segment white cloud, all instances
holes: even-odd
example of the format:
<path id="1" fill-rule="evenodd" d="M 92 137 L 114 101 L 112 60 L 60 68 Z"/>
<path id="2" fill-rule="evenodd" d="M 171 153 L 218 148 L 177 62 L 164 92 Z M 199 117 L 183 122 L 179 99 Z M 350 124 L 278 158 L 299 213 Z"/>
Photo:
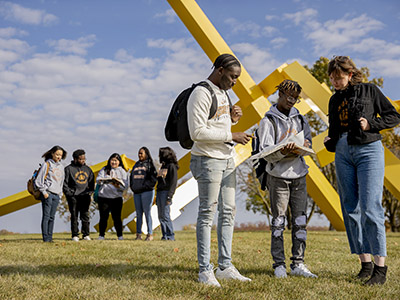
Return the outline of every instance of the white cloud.
<path id="1" fill-rule="evenodd" d="M 281 37 L 277 37 L 279 38 L 272 39 L 270 43 L 272 47 L 272 48 L 277 49 L 279 49 L 282 48 L 286 43 L 287 45 L 288 39 Z"/>
<path id="2" fill-rule="evenodd" d="M 5 2 L 0 2 L 0 14 L 7 20 L 14 21 L 26 24 L 35 25 L 49 25 L 57 22 L 58 18 L 55 15 L 47 13 L 43 10 L 32 9 L 24 7 L 18 4 L 13 3 L 4 1 Z"/>
<path id="3" fill-rule="evenodd" d="M 86 55 L 87 53 L 87 49 L 93 46 L 96 40 L 96 36 L 92 34 L 84 37 L 82 37 L 76 40 L 69 40 L 65 39 L 55 40 L 51 40 L 47 41 L 47 44 L 52 47 L 58 52 L 62 52 L 75 54 L 80 55 Z"/>
<path id="4" fill-rule="evenodd" d="M 15 28 L 9 27 L 5 28 L 0 28 L 0 37 L 7 38 L 9 38 L 15 36 L 25 36 L 29 34 L 26 31 Z"/>
<path id="5" fill-rule="evenodd" d="M 239 35 L 246 35 L 250 36 L 254 38 L 259 38 L 263 36 L 267 36 L 268 37 L 274 34 L 279 31 L 274 27 L 270 26 L 265 26 L 263 27 L 251 21 L 242 22 L 234 18 L 229 18 L 225 20 L 225 23 L 229 25 L 231 29 L 232 34 Z"/>
<path id="6" fill-rule="evenodd" d="M 315 18 L 318 14 L 317 10 L 310 8 L 305 10 L 290 14 L 288 13 L 283 14 L 283 19 L 290 20 L 291 20 L 296 24 L 294 25 L 298 25 L 301 23 L 305 23 L 309 21 L 311 19 Z"/>
<path id="7" fill-rule="evenodd" d="M 162 13 L 159 13 L 155 14 L 154 18 L 163 18 L 167 24 L 170 24 L 175 22 L 179 19 L 178 18 L 174 10 L 173 9 L 169 9 Z"/>

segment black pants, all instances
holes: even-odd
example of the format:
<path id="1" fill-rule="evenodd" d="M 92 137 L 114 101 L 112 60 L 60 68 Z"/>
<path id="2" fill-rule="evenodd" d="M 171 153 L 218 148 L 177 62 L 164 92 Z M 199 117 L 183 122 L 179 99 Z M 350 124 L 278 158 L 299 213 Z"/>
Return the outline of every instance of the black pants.
<path id="1" fill-rule="evenodd" d="M 122 197 L 112 199 L 108 198 L 98 197 L 98 203 L 100 215 L 99 230 L 99 235 L 104 237 L 107 226 L 109 215 L 111 211 L 111 213 L 114 224 L 115 229 L 118 237 L 122 236 L 122 225 L 121 214 L 123 203 Z"/>
<path id="2" fill-rule="evenodd" d="M 78 219 L 79 215 L 82 225 L 82 233 L 83 237 L 89 236 L 90 232 L 90 220 L 89 209 L 91 200 L 90 195 L 86 194 L 87 195 L 79 195 L 71 197 L 67 197 L 68 204 L 71 215 L 71 227 L 72 237 L 79 236 Z"/>

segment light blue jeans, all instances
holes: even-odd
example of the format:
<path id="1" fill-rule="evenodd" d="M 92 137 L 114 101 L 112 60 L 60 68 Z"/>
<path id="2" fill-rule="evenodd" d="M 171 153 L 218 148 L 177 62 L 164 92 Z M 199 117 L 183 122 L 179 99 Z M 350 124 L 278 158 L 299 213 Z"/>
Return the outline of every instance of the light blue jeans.
<path id="1" fill-rule="evenodd" d="M 236 177 L 235 164 L 233 158 L 227 159 L 217 159 L 201 156 L 192 155 L 190 166 L 191 171 L 198 184 L 199 196 L 199 207 L 196 230 L 197 238 L 197 249 L 200 272 L 213 269 L 213 266 L 210 262 L 211 229 L 214 216 L 218 204 L 218 223 L 217 227 L 218 247 L 218 266 L 223 269 L 231 266 L 231 255 L 234 220 L 236 212 L 235 196 L 236 184 Z"/>
<path id="2" fill-rule="evenodd" d="M 162 233 L 162 240 L 175 240 L 175 238 L 173 226 L 172 221 L 170 215 L 170 208 L 171 204 L 166 205 L 167 200 L 169 192 L 170 191 L 157 191 L 156 199 L 156 203 L 158 210 L 158 218 L 159 220 Z"/>
<path id="3" fill-rule="evenodd" d="M 348 145 L 347 140 L 347 134 L 343 134 L 336 146 L 335 162 L 339 192 L 343 216 L 350 247 L 351 253 L 360 254 L 370 254 L 386 257 L 386 243 L 384 210 L 382 206 L 382 198 L 384 175 L 384 149 L 380 140 L 368 144 L 358 145 Z"/>
<path id="4" fill-rule="evenodd" d="M 148 191 L 141 193 L 135 193 L 134 196 L 134 202 L 136 210 L 136 214 L 137 218 L 136 227 L 137 233 L 140 234 L 142 233 L 143 216 L 143 212 L 145 214 L 146 222 L 148 230 L 148 234 L 152 234 L 152 223 L 151 210 L 153 202 L 154 196 L 154 190 L 150 190 L 152 191 Z"/>

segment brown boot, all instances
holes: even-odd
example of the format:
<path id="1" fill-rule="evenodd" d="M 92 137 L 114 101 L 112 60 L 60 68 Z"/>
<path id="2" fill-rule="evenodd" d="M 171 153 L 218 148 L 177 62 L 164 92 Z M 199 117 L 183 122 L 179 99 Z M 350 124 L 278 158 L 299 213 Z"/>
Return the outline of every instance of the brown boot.
<path id="1" fill-rule="evenodd" d="M 142 240 L 142 235 L 140 234 L 136 234 L 136 236 L 135 240 Z"/>
<path id="2" fill-rule="evenodd" d="M 364 284 L 367 285 L 380 285 L 385 283 L 386 281 L 387 266 L 384 266 L 382 267 L 375 264 L 371 278 Z"/>
<path id="3" fill-rule="evenodd" d="M 145 241 L 152 241 L 153 239 L 153 235 L 149 234 L 148 233 L 145 239 Z"/>

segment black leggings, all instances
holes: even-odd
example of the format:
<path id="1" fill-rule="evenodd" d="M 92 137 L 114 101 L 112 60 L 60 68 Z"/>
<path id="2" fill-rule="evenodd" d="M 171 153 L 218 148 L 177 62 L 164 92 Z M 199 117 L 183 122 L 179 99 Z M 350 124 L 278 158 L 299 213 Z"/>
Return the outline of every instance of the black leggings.
<path id="1" fill-rule="evenodd" d="M 115 229 L 118 237 L 122 236 L 122 225 L 121 214 L 123 203 L 122 197 L 114 198 L 108 198 L 98 197 L 98 203 L 100 215 L 99 232 L 100 236 L 104 236 L 107 226 L 109 215 L 111 211 L 111 213 L 114 224 Z"/>

